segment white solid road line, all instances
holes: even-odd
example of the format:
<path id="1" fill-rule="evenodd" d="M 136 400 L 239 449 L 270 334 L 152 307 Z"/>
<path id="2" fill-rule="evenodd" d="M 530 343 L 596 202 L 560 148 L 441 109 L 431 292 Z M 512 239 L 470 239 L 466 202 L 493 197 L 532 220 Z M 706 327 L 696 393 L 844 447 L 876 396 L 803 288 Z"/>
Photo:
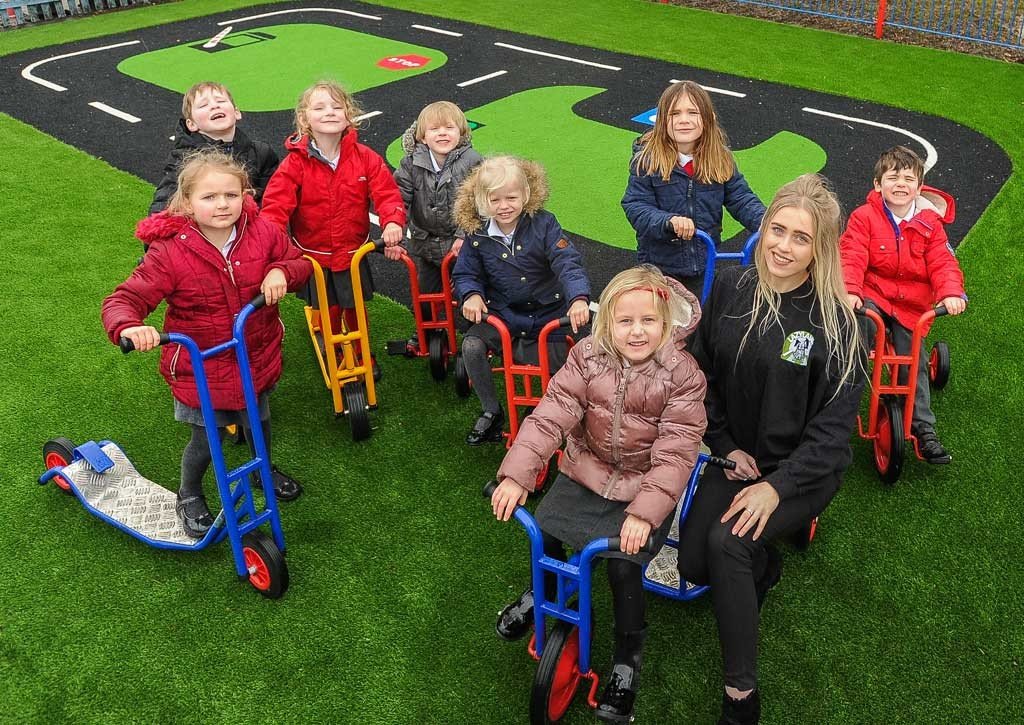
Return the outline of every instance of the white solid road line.
<path id="1" fill-rule="evenodd" d="M 35 76 L 32 71 L 42 65 L 49 62 L 76 56 L 122 47 L 138 44 L 142 41 L 135 40 L 126 42 L 98 47 L 49 57 L 26 66 L 21 72 L 21 76 L 25 79 L 43 86 L 55 91 L 62 92 L 67 91 L 66 87 L 57 84 Z"/>
<path id="2" fill-rule="evenodd" d="M 747 94 L 705 85 L 699 83 L 700 87 L 709 92 L 740 98 L 745 98 Z M 671 79 L 669 83 L 674 84 L 681 82 L 679 79 Z"/>
<path id="3" fill-rule="evenodd" d="M 506 74 L 508 70 L 500 70 L 495 72 L 462 82 L 456 84 L 456 86 L 462 88 Z"/>
<path id="4" fill-rule="evenodd" d="M 928 140 L 917 134 L 902 128 L 888 124 L 855 117 L 838 114 L 808 107 L 804 107 L 802 111 L 814 114 L 889 130 L 905 135 L 921 144 L 926 151 L 926 157 L 924 165 L 926 171 L 932 168 L 938 160 L 938 155 L 936 149 Z"/>
<path id="5" fill-rule="evenodd" d="M 594 67 L 617 71 L 621 71 L 620 67 L 613 66 L 561 55 L 546 52 L 509 44 L 498 42 L 494 42 L 495 46 L 518 51 L 552 58 Z"/>
<path id="6" fill-rule="evenodd" d="M 142 119 L 98 101 L 94 101 L 87 104 L 90 106 L 104 112 L 121 119 L 130 123 L 138 123 Z"/>
<path id="7" fill-rule="evenodd" d="M 360 121 L 382 115 L 383 112 L 378 110 L 379 111 L 374 111 L 368 112 L 356 117 L 353 120 L 357 122 Z"/>
<path id="8" fill-rule="evenodd" d="M 445 35 L 455 37 L 463 37 L 462 33 L 417 24 L 412 24 L 411 27 L 426 31 Z"/>
<path id="9" fill-rule="evenodd" d="M 203 44 L 202 48 L 207 49 L 211 49 L 217 46 L 232 30 L 232 26 L 229 26 L 224 29 L 210 39 L 210 40 Z"/>
<path id="10" fill-rule="evenodd" d="M 306 8 L 290 9 L 270 12 L 228 20 L 217 23 L 218 26 L 230 25 L 231 23 L 242 22 L 286 14 L 312 12 L 322 12 L 347 15 L 372 20 L 382 20 L 380 16 L 369 15 L 352 11 L 330 8 L 312 7 L 314 8 Z"/>

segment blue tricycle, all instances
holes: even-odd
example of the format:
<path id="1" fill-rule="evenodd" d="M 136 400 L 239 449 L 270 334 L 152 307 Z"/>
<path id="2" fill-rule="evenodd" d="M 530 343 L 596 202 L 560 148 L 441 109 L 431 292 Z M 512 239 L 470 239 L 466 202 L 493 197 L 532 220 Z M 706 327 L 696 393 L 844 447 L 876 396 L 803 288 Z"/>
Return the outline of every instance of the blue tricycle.
<path id="1" fill-rule="evenodd" d="M 530 698 L 530 721 L 532 725 L 546 725 L 560 720 L 572 702 L 581 680 L 590 680 L 586 703 L 592 708 L 597 708 L 598 675 L 590 667 L 592 627 L 591 575 L 594 558 L 605 552 L 620 549 L 619 537 L 594 539 L 566 562 L 544 556 L 541 530 L 533 516 L 522 506 L 517 506 L 512 514 L 526 531 L 530 539 L 532 586 L 534 594 L 534 634 L 528 646 L 528 653 L 539 662 Z M 644 588 L 682 602 L 704 595 L 708 588 L 680 580 L 676 566 L 679 530 L 673 525 L 674 537 L 671 533 L 664 547 L 644 570 Z M 705 464 L 734 470 L 735 462 L 701 453 L 690 477 L 680 506 L 677 522 L 680 529 L 689 513 Z M 547 601 L 544 584 L 544 572 L 556 574 L 557 580 L 556 601 Z M 489 481 L 483 495 L 489 499 L 498 485 L 497 481 Z M 556 620 L 551 630 L 545 630 L 545 616 Z M 575 609 L 569 602 L 576 595 Z"/>
<path id="2" fill-rule="evenodd" d="M 738 261 L 741 266 L 747 266 L 751 263 L 753 253 L 760 236 L 760 232 L 755 232 L 750 235 L 739 252 L 719 252 L 715 243 L 711 236 L 702 230 L 698 229 L 694 231 L 694 238 L 704 244 L 707 250 L 707 260 L 705 265 L 703 286 L 700 297 L 701 304 L 705 302 L 712 288 L 716 267 L 720 261 L 731 260 Z"/>
<path id="3" fill-rule="evenodd" d="M 48 469 L 37 481 L 42 485 L 52 480 L 62 490 L 77 497 L 90 513 L 155 548 L 198 551 L 229 538 L 238 577 L 247 580 L 262 596 L 275 599 L 284 595 L 290 581 L 284 555 L 285 545 L 258 408 L 243 332 L 250 315 L 267 303 L 262 293 L 241 309 L 235 320 L 231 340 L 203 351 L 186 334 L 162 333 L 159 344 L 181 344 L 190 354 L 206 431 L 216 431 L 215 416 L 205 373 L 204 360 L 234 350 L 243 387 L 250 430 L 257 456 L 231 471 L 227 469 L 217 437 L 208 437 L 219 495 L 223 506 L 210 529 L 201 540 L 187 536 L 175 511 L 176 494 L 142 476 L 117 444 L 107 440 L 76 445 L 67 438 L 51 438 L 43 447 L 44 464 Z M 249 476 L 258 472 L 266 505 L 257 511 Z M 122 337 L 120 347 L 125 354 L 135 349 L 132 342 Z M 272 538 L 259 529 L 269 522 Z"/>

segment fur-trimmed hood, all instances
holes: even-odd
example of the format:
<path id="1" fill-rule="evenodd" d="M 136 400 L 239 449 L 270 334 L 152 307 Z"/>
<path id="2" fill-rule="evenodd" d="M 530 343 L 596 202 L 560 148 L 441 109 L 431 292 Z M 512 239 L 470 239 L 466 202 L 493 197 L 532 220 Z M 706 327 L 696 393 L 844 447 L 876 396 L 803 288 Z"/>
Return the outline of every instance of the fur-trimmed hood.
<path id="1" fill-rule="evenodd" d="M 193 219 L 183 214 L 170 212 L 165 210 L 144 218 L 138 222 L 135 232 L 136 238 L 148 245 L 171 238 L 187 227 L 193 225 Z M 249 220 L 258 217 L 259 209 L 251 194 L 244 194 L 242 212 L 239 218 L 239 225 L 243 227 Z"/>
<path id="2" fill-rule="evenodd" d="M 487 163 L 486 158 L 483 163 L 475 168 L 461 185 L 453 209 L 453 218 L 458 227 L 468 233 L 474 233 L 485 227 L 485 219 L 478 214 L 473 191 L 482 167 Z M 525 173 L 530 190 L 530 197 L 523 210 L 525 214 L 532 215 L 543 209 L 548 199 L 550 191 L 545 170 L 539 163 L 517 157 L 516 161 Z"/>

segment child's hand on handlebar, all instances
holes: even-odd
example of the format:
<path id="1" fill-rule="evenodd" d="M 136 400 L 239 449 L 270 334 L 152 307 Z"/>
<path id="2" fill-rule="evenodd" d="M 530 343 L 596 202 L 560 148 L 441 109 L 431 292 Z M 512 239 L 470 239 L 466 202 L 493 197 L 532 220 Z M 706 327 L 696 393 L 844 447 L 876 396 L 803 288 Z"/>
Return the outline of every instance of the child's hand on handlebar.
<path id="1" fill-rule="evenodd" d="M 385 227 L 382 234 L 382 238 L 386 247 L 395 246 L 401 242 L 403 235 L 403 231 L 401 226 L 394 222 L 390 222 Z"/>
<path id="2" fill-rule="evenodd" d="M 261 285 L 261 291 L 265 297 L 268 305 L 274 305 L 284 297 L 287 292 L 287 280 L 285 275 L 281 269 L 277 268 L 272 268 L 266 275 Z"/>
<path id="3" fill-rule="evenodd" d="M 960 297 L 951 296 L 944 298 L 940 303 L 944 305 L 949 315 L 955 316 L 964 312 L 967 305 L 967 301 Z"/>
<path id="4" fill-rule="evenodd" d="M 399 261 L 406 253 L 405 248 L 397 244 L 390 246 L 385 246 L 383 253 L 386 258 L 392 261 Z"/>
<path id="5" fill-rule="evenodd" d="M 725 456 L 736 463 L 735 469 L 731 470 L 725 469 L 724 474 L 728 480 L 749 481 L 755 480 L 761 476 L 755 460 L 751 455 L 740 449 L 736 449 Z"/>
<path id="6" fill-rule="evenodd" d="M 128 339 L 132 342 L 136 350 L 140 352 L 145 352 L 159 346 L 160 342 L 160 334 L 158 330 L 151 326 L 144 325 L 126 328 L 122 331 L 120 336 Z"/>
<path id="7" fill-rule="evenodd" d="M 673 231 L 677 237 L 684 240 L 688 240 L 692 238 L 695 232 L 696 228 L 693 220 L 687 217 L 681 216 L 673 216 L 670 220 Z"/>
<path id="8" fill-rule="evenodd" d="M 504 477 L 492 495 L 492 510 L 499 521 L 508 521 L 516 507 L 525 503 L 529 492 L 511 479 Z"/>
<path id="9" fill-rule="evenodd" d="M 587 324 L 590 318 L 590 314 L 589 303 L 583 299 L 578 299 L 573 302 L 568 311 L 568 316 L 570 320 L 572 330 L 574 333 L 578 332 L 579 328 Z"/>
<path id="10" fill-rule="evenodd" d="M 631 514 L 626 517 L 622 525 L 620 532 L 620 550 L 624 553 L 631 555 L 635 554 L 646 544 L 652 528 L 651 524 Z"/>
<path id="11" fill-rule="evenodd" d="M 863 305 L 863 300 L 859 296 L 852 294 L 847 294 L 846 296 L 848 302 L 852 308 L 852 309 L 856 310 L 860 309 Z"/>
<path id="12" fill-rule="evenodd" d="M 476 324 L 480 322 L 484 313 L 489 312 L 484 299 L 478 294 L 473 294 L 463 303 L 462 312 L 463 316 L 472 323 Z"/>

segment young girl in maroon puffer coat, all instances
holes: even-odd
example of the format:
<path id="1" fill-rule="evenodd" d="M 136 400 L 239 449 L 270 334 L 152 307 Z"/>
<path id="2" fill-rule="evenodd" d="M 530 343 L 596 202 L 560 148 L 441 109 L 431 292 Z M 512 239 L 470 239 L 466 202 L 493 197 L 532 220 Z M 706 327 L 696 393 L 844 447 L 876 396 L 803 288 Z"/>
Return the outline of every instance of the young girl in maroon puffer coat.
<path id="1" fill-rule="evenodd" d="M 283 328 L 276 304 L 288 290 L 298 289 L 311 275 L 311 266 L 278 227 L 260 218 L 244 168 L 221 151 L 203 150 L 185 161 L 178 178 L 178 187 L 166 210 L 140 221 L 135 236 L 151 246 L 138 268 L 103 301 L 102 320 L 110 340 L 117 344 L 122 336 L 132 341 L 138 351 L 147 351 L 159 345 L 159 331 L 143 321 L 164 300 L 168 302 L 163 330 L 191 336 L 202 350 L 231 339 L 234 319 L 246 303 L 262 292 L 269 305 L 253 313 L 245 333 L 266 443 L 270 450 L 269 393 L 280 377 Z M 179 345 L 167 345 L 162 348 L 160 369 L 174 396 L 174 419 L 190 424 L 193 432 L 182 456 L 182 478 L 176 509 L 186 533 L 200 539 L 214 522 L 203 495 L 202 480 L 211 459 L 190 357 Z M 207 359 L 205 368 L 219 431 L 227 425 L 248 426 L 243 391 L 232 351 Z M 292 500 L 301 493 L 301 485 L 273 468 L 274 486 L 280 500 Z"/>
<path id="2" fill-rule="evenodd" d="M 491 498 L 494 514 L 507 521 L 516 505 L 524 502 L 543 466 L 565 438 L 566 446 L 556 481 L 535 512 L 547 556 L 564 559 L 563 542 L 578 551 L 594 538 L 621 536 L 621 551 L 608 553 L 608 577 L 612 589 L 615 624 L 615 645 L 612 672 L 595 714 L 602 720 L 628 723 L 632 715 L 646 630 L 642 568 L 653 556 L 639 551 L 650 538 L 655 552 L 663 545 L 671 525 L 671 516 L 695 464 L 706 423 L 704 406 L 705 378 L 684 345 L 701 316 L 697 300 L 687 289 L 648 264 L 616 274 L 603 292 L 592 335 L 574 346 L 564 367 L 552 378 L 541 402 L 525 422 L 498 472 L 499 485 Z M 534 593 L 529 590 L 500 613 L 496 631 L 505 639 L 517 639 L 525 634 L 533 620 Z"/>

